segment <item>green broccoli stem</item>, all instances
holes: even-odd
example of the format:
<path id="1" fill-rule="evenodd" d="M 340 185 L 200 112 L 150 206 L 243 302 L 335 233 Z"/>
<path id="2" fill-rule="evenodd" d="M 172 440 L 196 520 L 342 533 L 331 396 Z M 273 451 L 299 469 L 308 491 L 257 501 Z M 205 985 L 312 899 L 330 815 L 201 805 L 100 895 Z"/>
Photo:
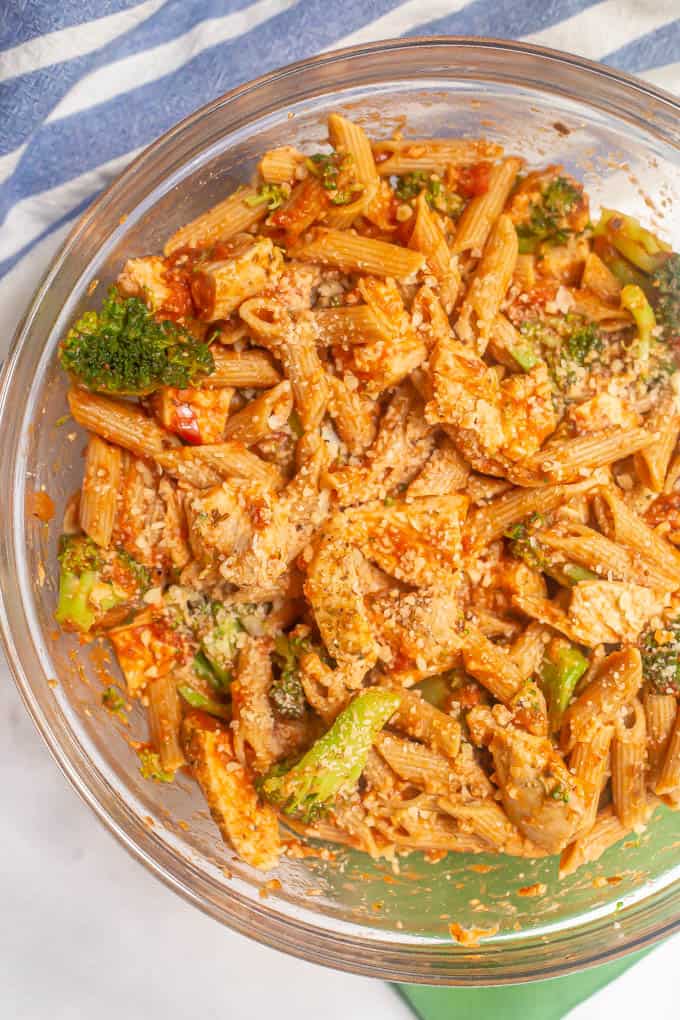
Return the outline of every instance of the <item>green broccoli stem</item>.
<path id="1" fill-rule="evenodd" d="M 261 793 L 285 813 L 309 822 L 329 808 L 338 795 L 355 787 L 364 768 L 374 739 L 399 706 L 400 697 L 397 692 L 375 688 L 357 695 L 339 715 L 327 733 L 317 740 L 298 762 L 289 769 L 278 765 L 266 775 L 259 785 Z"/>
<path id="2" fill-rule="evenodd" d="M 588 667 L 588 661 L 576 647 L 563 640 L 558 639 L 553 642 L 548 650 L 539 670 L 543 691 L 547 701 L 550 727 L 553 732 L 559 728 L 562 717 L 567 708 L 579 681 Z"/>
<path id="3" fill-rule="evenodd" d="M 62 569 L 60 575 L 58 602 L 55 617 L 58 623 L 65 628 L 86 633 L 90 631 L 97 617 L 97 612 L 90 603 L 90 598 L 98 582 L 98 573 L 93 570 L 88 570 L 79 575 Z M 111 598 L 108 605 L 102 605 L 103 609 L 113 608 L 116 601 L 111 588 Z"/>
<path id="4" fill-rule="evenodd" d="M 629 284 L 622 288 L 620 299 L 622 307 L 631 312 L 637 328 L 637 337 L 635 343 L 635 356 L 642 367 L 646 365 L 649 360 L 654 339 L 654 332 L 656 328 L 656 321 L 654 312 L 645 294 L 641 288 L 633 284 Z"/>
<path id="5" fill-rule="evenodd" d="M 227 720 L 231 720 L 232 715 L 230 707 L 211 698 L 198 691 L 190 685 L 184 684 L 180 684 L 177 689 L 182 698 L 192 707 L 199 709 L 213 716 Z"/>

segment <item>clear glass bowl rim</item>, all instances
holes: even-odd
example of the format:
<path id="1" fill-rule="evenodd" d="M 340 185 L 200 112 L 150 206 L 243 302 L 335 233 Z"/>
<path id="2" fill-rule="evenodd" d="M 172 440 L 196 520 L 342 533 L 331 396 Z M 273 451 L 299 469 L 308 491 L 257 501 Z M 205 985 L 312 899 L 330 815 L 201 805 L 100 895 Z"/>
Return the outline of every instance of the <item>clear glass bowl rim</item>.
<path id="1" fill-rule="evenodd" d="M 36 726 L 66 778 L 120 843 L 168 886 L 220 922 L 267 945 L 317 963 L 382 979 L 447 985 L 512 983 L 551 977 L 598 964 L 641 949 L 680 928 L 680 881 L 655 891 L 622 914 L 615 943 L 604 937 L 612 918 L 599 918 L 551 935 L 550 947 L 537 937 L 510 936 L 478 950 L 373 931 L 371 938 L 331 929 L 332 923 L 311 912 L 286 918 L 268 908 L 266 900 L 255 901 L 236 892 L 217 903 L 205 878 L 154 842 L 144 823 L 126 811 L 66 732 L 56 733 L 44 705 L 47 676 L 34 685 L 28 678 L 39 664 L 13 564 L 23 556 L 22 529 L 17 526 L 19 479 L 15 470 L 24 435 L 16 427 L 11 385 L 28 360 L 42 360 L 49 337 L 44 340 L 42 350 L 28 352 L 26 341 L 53 279 L 72 256 L 77 258 L 79 241 L 107 210 L 126 208 L 125 197 L 135 177 L 162 167 L 166 173 L 179 165 L 173 155 L 179 143 L 190 138 L 219 111 L 229 114 L 221 131 L 225 134 L 238 119 L 241 104 L 250 96 L 277 88 L 270 112 L 296 99 L 295 84 L 316 76 L 319 96 L 329 84 L 320 71 L 349 62 L 356 72 L 353 85 L 400 79 L 399 55 L 417 50 L 424 62 L 423 76 L 445 69 L 475 77 L 559 91 L 581 102 L 617 102 L 617 108 L 669 145 L 680 149 L 680 103 L 670 94 L 626 74 L 559 51 L 505 40 L 447 36 L 378 42 L 337 50 L 288 65 L 236 88 L 194 112 L 145 149 L 80 217 L 48 269 L 15 335 L 0 381 L 0 434 L 6 437 L 2 447 L 2 477 L 15 483 L 0 488 L 0 520 L 12 522 L 0 539 L 0 628 L 9 666 L 22 698 Z M 512 57 L 530 60 L 537 76 L 513 74 Z"/>

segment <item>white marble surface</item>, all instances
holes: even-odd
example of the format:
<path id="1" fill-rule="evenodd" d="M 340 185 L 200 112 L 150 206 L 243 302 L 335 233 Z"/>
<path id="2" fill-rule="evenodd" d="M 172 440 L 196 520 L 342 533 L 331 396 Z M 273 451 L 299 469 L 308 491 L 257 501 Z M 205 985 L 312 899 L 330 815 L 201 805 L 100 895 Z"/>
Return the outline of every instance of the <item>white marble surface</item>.
<path id="1" fill-rule="evenodd" d="M 218 1018 L 257 1020 L 273 1015 L 281 1020 L 406 1020 L 412 1015 L 387 984 L 327 970 L 289 958 L 227 931 L 167 890 L 119 847 L 72 791 L 41 742 L 0 659 L 0 765 L 4 788 L 0 807 L 0 905 L 0 1019 L 5 1020 L 116 1020 L 124 1015 L 132 1020 L 210 1020 Z M 653 987 L 654 1020 L 677 1020 L 676 961 L 680 940 L 663 946 L 616 983 L 574 1011 L 570 1020 L 640 1020 Z"/>

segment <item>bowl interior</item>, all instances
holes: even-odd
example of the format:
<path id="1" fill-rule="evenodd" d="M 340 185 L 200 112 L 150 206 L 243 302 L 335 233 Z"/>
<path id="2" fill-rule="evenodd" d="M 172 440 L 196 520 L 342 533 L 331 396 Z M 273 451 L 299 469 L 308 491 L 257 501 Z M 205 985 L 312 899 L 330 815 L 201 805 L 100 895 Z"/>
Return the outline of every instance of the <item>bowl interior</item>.
<path id="1" fill-rule="evenodd" d="M 451 855 L 433 864 L 418 853 L 389 863 L 337 848 L 331 858 L 286 859 L 276 875 L 282 888 L 266 889 L 266 879 L 235 859 L 222 842 L 193 783 L 183 776 L 172 786 L 142 780 L 131 740 L 146 737 L 142 713 L 135 707 L 126 727 L 101 705 L 102 686 L 120 679 L 105 645 L 79 646 L 75 638 L 57 633 L 53 618 L 57 580 L 56 547 L 64 502 L 81 481 L 84 435 L 66 415 L 65 384 L 56 364 L 55 347 L 67 323 L 91 302 L 87 289 L 97 280 L 96 302 L 128 257 L 156 251 L 173 229 L 224 197 L 252 173 L 259 153 L 275 145 L 292 144 L 311 151 L 324 139 L 326 113 L 338 109 L 359 120 L 373 137 L 387 137 L 398 127 L 413 137 L 483 135 L 497 140 L 535 166 L 556 162 L 583 179 L 595 207 L 602 203 L 639 215 L 670 240 L 679 240 L 680 155 L 654 118 L 665 116 L 651 99 L 627 96 L 598 75 L 505 47 L 479 52 L 455 46 L 447 51 L 400 47 L 388 57 L 373 50 L 358 61 L 346 56 L 279 79 L 212 107 L 142 158 L 75 231 L 26 322 L 22 347 L 8 369 L 3 394 L 4 469 L 2 559 L 9 651 L 30 709 L 70 778 L 124 842 L 169 883 L 217 917 L 258 938 L 336 966 L 403 979 L 457 982 L 513 980 L 569 969 L 641 943 L 678 919 L 678 904 L 669 891 L 680 876 L 679 817 L 661 809 L 647 833 L 627 840 L 593 865 L 558 884 L 555 859 L 534 862 L 503 857 Z M 449 923 L 499 932 L 477 951 L 451 945 Z M 43 487 L 56 502 L 56 518 L 47 526 L 31 516 L 30 494 Z"/>

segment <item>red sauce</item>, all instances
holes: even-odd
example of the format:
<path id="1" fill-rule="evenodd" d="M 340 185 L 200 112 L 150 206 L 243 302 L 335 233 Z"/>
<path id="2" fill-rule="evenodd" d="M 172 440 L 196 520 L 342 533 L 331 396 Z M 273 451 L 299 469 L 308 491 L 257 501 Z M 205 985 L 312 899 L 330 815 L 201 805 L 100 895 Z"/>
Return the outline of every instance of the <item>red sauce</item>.
<path id="1" fill-rule="evenodd" d="M 44 523 L 48 523 L 55 515 L 55 508 L 54 503 L 50 496 L 44 491 L 37 491 L 28 494 L 27 499 L 29 511 L 32 515 Z"/>

